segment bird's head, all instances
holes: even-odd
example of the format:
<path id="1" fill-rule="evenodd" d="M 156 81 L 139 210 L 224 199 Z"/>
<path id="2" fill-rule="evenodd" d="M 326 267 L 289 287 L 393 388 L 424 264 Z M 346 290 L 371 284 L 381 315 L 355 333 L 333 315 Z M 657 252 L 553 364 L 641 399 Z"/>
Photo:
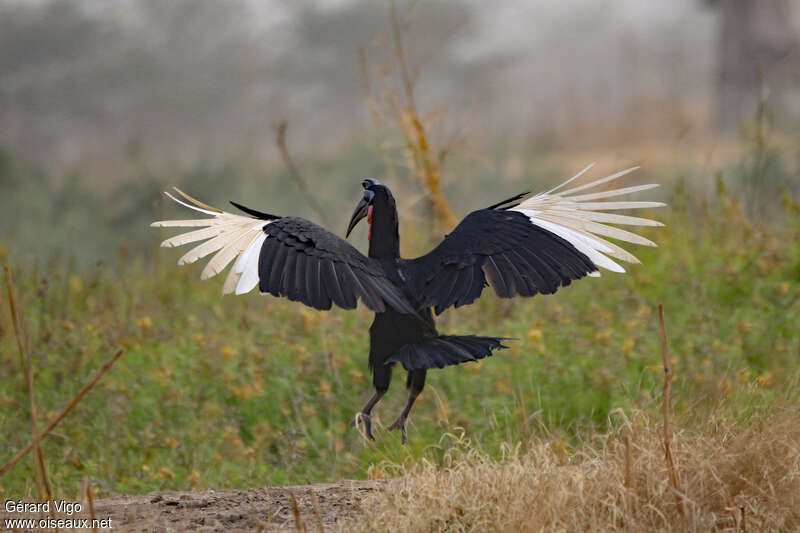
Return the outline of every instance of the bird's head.
<path id="1" fill-rule="evenodd" d="M 371 231 L 373 219 L 373 211 L 377 205 L 379 210 L 386 204 L 387 207 L 394 204 L 394 200 L 388 188 L 375 179 L 368 178 L 362 181 L 361 185 L 364 189 L 363 195 L 356 207 L 351 218 L 347 228 L 346 237 L 348 237 L 354 228 L 362 219 L 366 218 L 367 222 L 370 226 L 370 231 L 368 237 L 371 241 Z"/>

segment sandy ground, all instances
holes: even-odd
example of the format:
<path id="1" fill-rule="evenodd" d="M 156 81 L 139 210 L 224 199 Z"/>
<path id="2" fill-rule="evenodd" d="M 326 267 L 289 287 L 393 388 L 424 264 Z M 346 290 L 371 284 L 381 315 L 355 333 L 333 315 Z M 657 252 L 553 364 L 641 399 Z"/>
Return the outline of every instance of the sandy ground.
<path id="1" fill-rule="evenodd" d="M 334 531 L 336 521 L 356 513 L 362 498 L 379 487 L 379 481 L 340 481 L 335 483 L 239 490 L 211 490 L 196 492 L 156 492 L 145 495 L 113 497 L 95 502 L 96 517 L 111 517 L 114 531 L 146 532 L 151 533 L 187 531 L 213 532 L 236 531 L 309 531 Z M 292 495 L 297 503 L 301 523 L 299 530 L 291 499 Z M 316 507 L 312 493 L 316 496 Z"/>
<path id="2" fill-rule="evenodd" d="M 188 492 L 155 492 L 144 495 L 120 496 L 94 501 L 95 517 L 99 519 L 111 518 L 111 529 L 100 528 L 96 531 L 164 533 L 189 531 L 206 532 L 250 531 L 267 532 L 338 532 L 337 521 L 358 513 L 360 502 L 366 494 L 379 489 L 381 482 L 345 480 L 333 483 L 237 490 L 212 490 Z M 47 518 L 45 514 L 0 513 L 3 518 Z M 82 512 L 73 514 L 71 518 L 91 518 L 85 504 Z M 55 529 L 19 528 L 12 531 L 55 531 Z M 63 528 L 58 531 L 93 531 L 90 529 L 71 529 Z M 53 514 L 57 518 L 69 518 L 63 514 Z M 299 520 L 295 515 L 295 508 L 299 514 Z M 292 496 L 297 505 L 293 505 Z"/>

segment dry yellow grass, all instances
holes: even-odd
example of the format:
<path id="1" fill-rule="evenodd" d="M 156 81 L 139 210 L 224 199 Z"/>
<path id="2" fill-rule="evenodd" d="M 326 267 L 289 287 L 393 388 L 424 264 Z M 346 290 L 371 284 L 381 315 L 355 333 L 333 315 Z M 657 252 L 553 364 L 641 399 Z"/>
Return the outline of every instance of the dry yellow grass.
<path id="1" fill-rule="evenodd" d="M 364 531 L 418 532 L 451 531 L 798 531 L 800 526 L 800 417 L 793 401 L 738 422 L 730 417 L 710 417 L 694 429 L 673 432 L 672 448 L 678 476 L 678 494 L 670 486 L 664 458 L 660 419 L 639 413 L 617 425 L 613 431 L 584 443 L 574 453 L 566 453 L 564 445 L 553 439 L 534 440 L 524 452 L 520 447 L 506 449 L 503 458 L 494 459 L 476 449 L 462 436 L 455 452 L 447 452 L 441 465 L 427 463 L 409 468 L 397 467 L 398 478 L 388 482 L 385 490 L 367 498 L 360 506 L 364 512 L 357 521 L 340 525 L 350 533 Z M 629 489 L 626 485 L 626 435 L 631 435 L 630 472 Z"/>

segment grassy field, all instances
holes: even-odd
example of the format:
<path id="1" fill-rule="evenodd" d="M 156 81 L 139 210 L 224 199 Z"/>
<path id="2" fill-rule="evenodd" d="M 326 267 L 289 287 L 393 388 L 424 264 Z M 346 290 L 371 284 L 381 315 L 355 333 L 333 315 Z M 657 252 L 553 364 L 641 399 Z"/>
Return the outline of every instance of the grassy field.
<path id="1" fill-rule="evenodd" d="M 671 453 L 675 464 L 674 489 L 665 460 L 661 419 L 641 411 L 616 411 L 606 432 L 588 436 L 567 452 L 551 437 L 534 437 L 523 445 L 505 447 L 499 459 L 484 451 L 463 434 L 448 436 L 451 444 L 441 462 L 415 462 L 390 466 L 393 476 L 384 487 L 361 502 L 362 513 L 340 523 L 340 531 L 380 531 L 403 532 L 458 531 L 536 532 L 543 531 L 673 531 L 796 531 L 800 525 L 800 451 L 796 407 L 798 399 L 796 389 L 782 397 L 756 399 L 752 393 L 745 409 L 741 397 L 722 401 L 703 424 L 692 423 L 687 429 L 684 418 L 671 433 Z"/>
<path id="2" fill-rule="evenodd" d="M 526 450 L 546 438 L 555 461 L 570 461 L 593 435 L 617 431 L 620 414 L 650 416 L 660 409 L 662 378 L 656 305 L 663 302 L 674 373 L 673 408 L 683 428 L 702 427 L 722 409 L 733 426 L 783 401 L 796 386 L 800 339 L 800 211 L 793 193 L 738 178 L 738 170 L 747 177 L 753 168 L 746 161 L 719 179 L 707 178 L 697 186 L 702 170 L 637 176 L 636 180 L 668 183 L 654 195 L 671 203 L 669 208 L 647 213 L 667 224 L 644 233 L 660 247 L 635 250 L 643 264 L 631 266 L 629 275 L 608 274 L 576 283 L 552 296 L 502 302 L 487 291 L 477 305 L 442 315 L 439 330 L 449 333 L 475 333 L 516 337 L 511 348 L 481 362 L 430 373 L 427 388 L 412 412 L 408 446 L 401 446 L 398 434 L 381 431 L 398 414 L 406 398 L 401 373 L 375 412 L 378 420 L 377 442 L 366 442 L 347 424 L 372 392 L 366 361 L 370 312 L 317 311 L 262 295 L 220 298 L 222 279 L 199 282 L 200 266 L 174 267 L 179 253 L 150 246 L 121 250 L 115 259 L 94 263 L 61 254 L 54 259 L 34 261 L 12 253 L 4 257 L 13 272 L 26 343 L 33 362 L 40 427 L 50 420 L 118 348 L 126 350 L 122 358 L 42 445 L 56 494 L 74 498 L 87 476 L 98 495 L 145 492 L 157 489 L 233 488 L 393 475 L 399 465 L 442 465 L 466 440 L 487 462 L 499 459 L 518 443 Z M 27 394 L 5 298 L 0 313 L 0 430 L 7 459 L 31 439 Z M 36 496 L 33 461 L 28 457 L 0 479 L 0 497 L 17 498 Z M 750 207 L 748 186 L 763 192 L 763 206 Z M 420 218 L 407 217 L 401 236 L 420 226 Z M 423 249 L 427 241 L 420 237 L 405 248 Z M 475 178 L 486 191 L 492 182 Z M 518 181 L 501 186 L 516 192 Z"/>

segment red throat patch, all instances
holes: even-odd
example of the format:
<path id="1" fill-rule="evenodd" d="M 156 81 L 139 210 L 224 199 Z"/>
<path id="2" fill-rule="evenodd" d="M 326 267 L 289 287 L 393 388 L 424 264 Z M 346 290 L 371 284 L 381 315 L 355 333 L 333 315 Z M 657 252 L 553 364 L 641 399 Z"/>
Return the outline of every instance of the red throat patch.
<path id="1" fill-rule="evenodd" d="M 372 224 L 373 206 L 369 206 L 367 216 L 367 223 L 369 224 L 368 235 L 368 241 L 371 241 L 371 228 Z"/>

